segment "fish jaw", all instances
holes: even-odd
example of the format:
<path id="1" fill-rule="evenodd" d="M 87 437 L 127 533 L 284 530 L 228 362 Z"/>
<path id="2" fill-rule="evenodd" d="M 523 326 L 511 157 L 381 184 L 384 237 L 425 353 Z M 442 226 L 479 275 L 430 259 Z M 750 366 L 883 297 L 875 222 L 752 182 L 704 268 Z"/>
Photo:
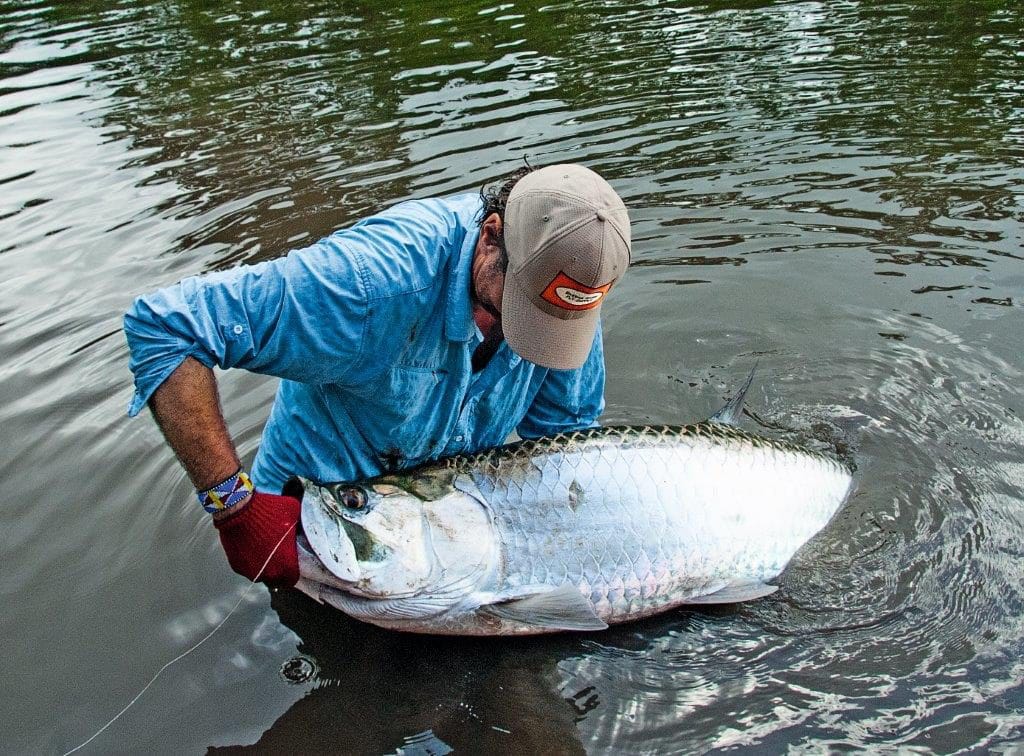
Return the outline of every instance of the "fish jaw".
<path id="1" fill-rule="evenodd" d="M 301 523 L 310 559 L 300 559 L 300 576 L 316 582 L 329 582 L 336 585 L 352 585 L 360 579 L 361 573 L 354 547 L 338 518 L 331 516 L 324 499 L 329 493 L 319 485 L 303 479 L 304 492 L 301 504 Z"/>
<path id="2" fill-rule="evenodd" d="M 322 603 L 319 593 L 320 585 L 340 590 L 346 590 L 349 584 L 329 572 L 315 553 L 304 535 L 300 534 L 297 538 L 297 555 L 300 579 L 295 587 Z"/>

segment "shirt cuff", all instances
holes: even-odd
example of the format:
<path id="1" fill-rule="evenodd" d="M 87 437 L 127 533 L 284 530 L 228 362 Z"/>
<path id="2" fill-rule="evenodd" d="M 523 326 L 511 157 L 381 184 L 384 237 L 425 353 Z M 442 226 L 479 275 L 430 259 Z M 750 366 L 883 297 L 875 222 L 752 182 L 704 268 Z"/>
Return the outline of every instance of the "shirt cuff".
<path id="1" fill-rule="evenodd" d="M 176 361 L 168 363 L 169 366 L 152 376 L 142 379 L 137 379 L 135 385 L 135 391 L 128 407 L 127 413 L 129 417 L 136 417 L 146 405 L 153 394 L 184 361 L 188 357 L 192 357 L 207 367 L 212 369 L 213 364 L 201 350 L 195 350 L 180 356 Z"/>

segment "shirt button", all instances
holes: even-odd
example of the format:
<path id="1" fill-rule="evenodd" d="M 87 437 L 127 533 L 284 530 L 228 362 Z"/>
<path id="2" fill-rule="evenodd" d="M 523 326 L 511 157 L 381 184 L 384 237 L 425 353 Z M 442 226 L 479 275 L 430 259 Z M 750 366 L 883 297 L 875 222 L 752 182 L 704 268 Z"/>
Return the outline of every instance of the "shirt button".
<path id="1" fill-rule="evenodd" d="M 462 442 L 463 440 L 463 436 L 459 435 L 458 437 L 457 435 L 455 440 L 458 442 Z"/>
<path id="2" fill-rule="evenodd" d="M 244 329 L 242 325 L 235 325 L 233 329 L 233 331 L 236 335 L 240 335 L 243 333 Z"/>

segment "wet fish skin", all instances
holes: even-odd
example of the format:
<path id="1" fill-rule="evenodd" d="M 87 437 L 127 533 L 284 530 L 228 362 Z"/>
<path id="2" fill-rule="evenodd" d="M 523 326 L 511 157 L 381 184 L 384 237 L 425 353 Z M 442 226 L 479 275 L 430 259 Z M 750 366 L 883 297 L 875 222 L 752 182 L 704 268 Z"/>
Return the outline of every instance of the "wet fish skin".
<path id="1" fill-rule="evenodd" d="M 371 575 L 374 565 L 337 553 L 335 541 L 354 527 L 338 502 L 339 487 L 308 486 L 303 502 L 302 590 L 373 624 L 407 631 L 470 635 L 523 634 L 599 627 L 652 615 L 683 604 L 729 602 L 763 596 L 775 588 L 764 584 L 783 570 L 798 548 L 824 527 L 846 500 L 852 485 L 852 470 L 832 458 L 789 443 L 766 438 L 711 421 L 688 426 L 612 426 L 520 442 L 474 454 L 448 458 L 412 471 L 384 476 L 353 485 L 369 493 L 381 530 L 373 538 L 393 539 L 384 522 L 389 509 L 406 513 L 392 521 L 406 531 L 402 548 L 422 551 L 399 568 L 385 559 L 379 575 L 388 575 L 391 586 L 379 585 Z M 396 589 L 393 575 L 404 572 L 403 581 Z M 418 508 L 422 523 L 410 525 Z"/>

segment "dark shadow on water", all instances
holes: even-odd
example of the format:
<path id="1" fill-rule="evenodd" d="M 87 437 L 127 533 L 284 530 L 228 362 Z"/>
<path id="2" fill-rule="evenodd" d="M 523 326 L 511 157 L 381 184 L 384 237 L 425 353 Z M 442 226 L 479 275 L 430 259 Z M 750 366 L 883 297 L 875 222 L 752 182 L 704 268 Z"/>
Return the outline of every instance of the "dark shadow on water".
<path id="1" fill-rule="evenodd" d="M 583 649 L 581 636 L 563 636 L 531 639 L 438 637 L 391 632 L 350 619 L 342 613 L 320 605 L 296 591 L 280 591 L 274 594 L 271 604 L 283 623 L 299 636 L 298 652 L 313 660 L 318 670 L 311 690 L 278 719 L 254 745 L 209 749 L 209 753 L 280 752 L 371 754 L 392 753 L 404 746 L 407 753 L 434 753 L 429 749 L 410 747 L 412 738 L 431 729 L 437 740 L 458 752 L 571 754 L 584 752 L 574 725 L 579 711 L 558 689 L 557 661 L 580 654 Z"/>

